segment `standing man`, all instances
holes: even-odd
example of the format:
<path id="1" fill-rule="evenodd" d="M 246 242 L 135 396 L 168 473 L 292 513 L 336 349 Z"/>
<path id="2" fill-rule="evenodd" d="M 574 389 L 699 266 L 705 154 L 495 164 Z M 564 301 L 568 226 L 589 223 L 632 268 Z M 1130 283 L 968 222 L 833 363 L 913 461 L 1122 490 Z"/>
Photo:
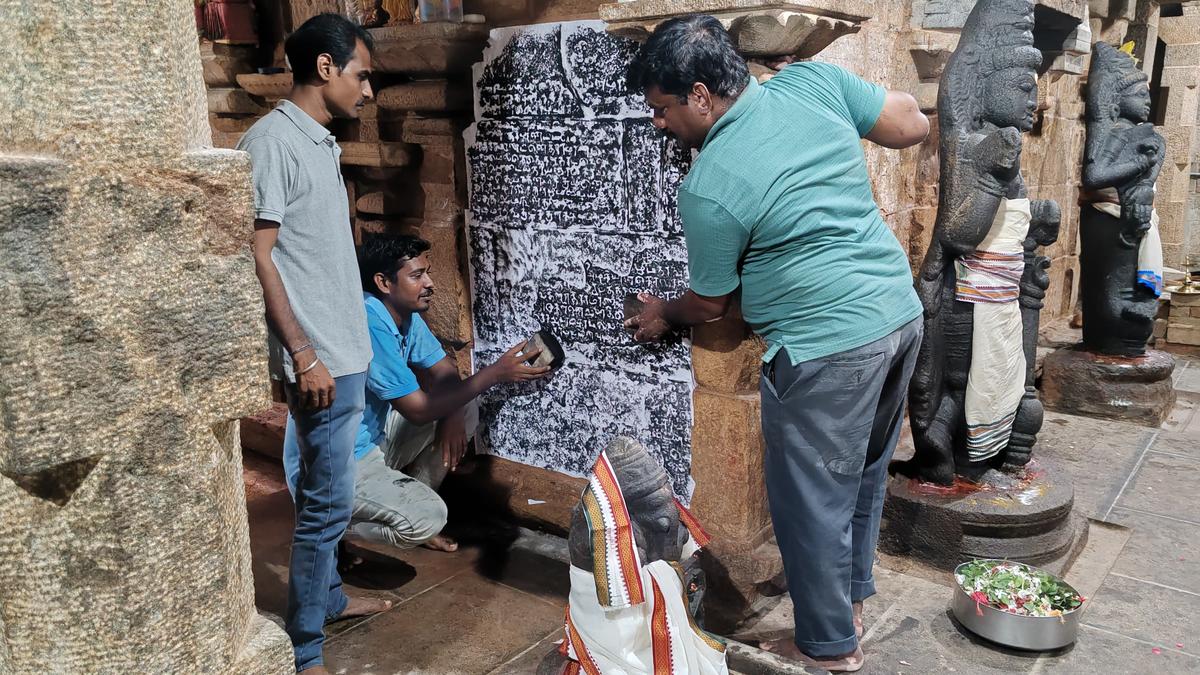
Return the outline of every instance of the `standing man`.
<path id="1" fill-rule="evenodd" d="M 790 65 L 760 87 L 719 22 L 710 16 L 691 15 L 660 23 L 631 67 L 630 84 L 644 92 L 656 125 L 700 153 L 677 194 L 689 255 L 690 290 L 668 302 L 644 293 L 645 310 L 627 322 L 637 341 L 655 341 L 673 327 L 690 326 L 724 317 L 737 291 L 745 320 L 768 342 L 761 377 L 762 424 L 766 445 L 765 471 L 771 514 L 796 612 L 794 641 L 780 640 L 763 647 L 832 671 L 858 671 L 865 659 L 859 646 L 862 600 L 874 594 L 872 567 L 886 482 L 886 468 L 900 435 L 905 394 L 921 338 L 921 311 L 906 256 L 881 217 L 873 197 L 860 138 L 894 149 L 919 144 L 928 133 L 928 122 L 910 95 L 886 90 L 833 65 L 809 62 Z"/>
<path id="2" fill-rule="evenodd" d="M 390 603 L 346 598 L 336 568 L 336 549 L 350 519 L 354 487 L 353 447 L 364 408 L 364 392 L 371 351 L 362 301 L 347 199 L 339 163 L 340 149 L 326 127 L 335 117 L 356 118 L 371 93 L 371 38 L 365 30 L 337 14 L 322 14 L 307 21 L 286 40 L 285 48 L 295 82 L 290 95 L 246 132 L 237 147 L 251 154 L 256 215 L 254 241 L 255 268 L 263 289 L 269 333 L 271 377 L 283 381 L 290 413 L 296 424 L 300 458 L 295 497 L 295 528 L 291 551 L 286 629 L 293 643 L 297 671 L 323 675 L 323 626 L 327 619 L 385 610 Z"/>

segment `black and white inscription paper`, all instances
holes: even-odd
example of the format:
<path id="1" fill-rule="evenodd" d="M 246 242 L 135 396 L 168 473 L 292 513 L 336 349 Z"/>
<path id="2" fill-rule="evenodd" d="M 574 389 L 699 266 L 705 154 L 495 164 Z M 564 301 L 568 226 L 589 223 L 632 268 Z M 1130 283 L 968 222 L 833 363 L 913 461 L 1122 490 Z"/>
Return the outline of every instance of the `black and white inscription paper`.
<path id="1" fill-rule="evenodd" d="M 634 344 L 622 328 L 624 295 L 641 291 L 670 296 L 687 288 L 686 250 L 675 204 L 676 188 L 687 168 L 687 155 L 654 128 L 641 96 L 627 91 L 624 74 L 638 44 L 608 35 L 599 21 L 494 30 L 482 63 L 475 65 L 476 123 L 466 131 L 470 194 L 468 222 L 477 369 L 542 328 L 557 335 L 567 353 L 566 365 L 548 380 L 531 385 L 503 385 L 481 397 L 481 424 L 483 445 L 498 456 L 582 476 L 613 435 L 629 435 L 644 444 L 666 467 L 681 498 L 690 498 L 691 375 L 688 343 L 679 340 L 653 349 Z"/>

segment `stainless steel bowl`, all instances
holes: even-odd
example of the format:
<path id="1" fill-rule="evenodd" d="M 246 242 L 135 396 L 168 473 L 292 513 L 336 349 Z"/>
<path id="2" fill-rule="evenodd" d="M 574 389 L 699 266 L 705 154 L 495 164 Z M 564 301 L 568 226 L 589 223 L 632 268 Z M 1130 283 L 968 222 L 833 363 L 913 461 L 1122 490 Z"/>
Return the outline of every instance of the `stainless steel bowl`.
<path id="1" fill-rule="evenodd" d="M 955 569 L 956 580 L 952 602 L 952 610 L 957 620 L 973 633 L 996 643 L 1023 650 L 1046 651 L 1062 648 L 1076 641 L 1079 618 L 1083 605 L 1058 617 L 1035 617 L 1012 614 L 975 601 L 957 582 L 957 575 L 962 567 L 970 563 L 963 563 Z M 1013 561 L 987 560 L 991 562 L 1011 564 L 1048 574 L 1045 570 Z M 1059 579 L 1067 588 L 1075 589 Z"/>

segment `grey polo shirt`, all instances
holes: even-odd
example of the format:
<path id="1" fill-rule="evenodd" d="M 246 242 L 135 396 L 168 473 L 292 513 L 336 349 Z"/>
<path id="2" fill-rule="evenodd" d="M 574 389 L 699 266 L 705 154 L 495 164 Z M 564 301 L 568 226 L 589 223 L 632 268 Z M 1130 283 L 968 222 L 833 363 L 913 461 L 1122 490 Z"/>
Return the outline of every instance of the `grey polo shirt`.
<path id="1" fill-rule="evenodd" d="M 251 154 L 256 218 L 281 224 L 272 258 L 282 278 L 295 317 L 334 378 L 366 371 L 372 357 L 346 193 L 339 162 L 341 150 L 328 130 L 291 102 L 283 99 L 276 108 L 253 125 L 241 138 L 236 148 Z M 291 360 L 279 339 L 273 333 L 269 336 L 270 373 L 274 379 L 295 380 Z"/>

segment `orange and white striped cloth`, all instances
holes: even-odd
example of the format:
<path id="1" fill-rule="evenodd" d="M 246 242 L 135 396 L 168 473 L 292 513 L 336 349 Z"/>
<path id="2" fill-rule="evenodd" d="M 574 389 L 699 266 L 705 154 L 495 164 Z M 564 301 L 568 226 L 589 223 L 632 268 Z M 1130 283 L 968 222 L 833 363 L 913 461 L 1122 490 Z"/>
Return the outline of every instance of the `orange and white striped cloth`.
<path id="1" fill-rule="evenodd" d="M 967 452 L 972 461 L 981 461 L 991 458 L 1007 447 L 1018 407 L 1025 392 L 1026 364 L 1023 343 L 1023 324 L 1019 302 L 1019 285 L 1024 267 L 1024 245 L 1031 218 L 1030 199 L 1006 199 L 1001 201 L 991 228 L 975 254 L 961 257 L 956 263 L 957 279 L 956 300 L 974 304 L 971 360 L 964 404 L 967 427 Z"/>
<path id="2" fill-rule="evenodd" d="M 560 652 L 569 659 L 562 672 L 566 675 L 581 673 L 592 675 L 727 675 L 723 642 L 699 628 L 690 613 L 680 565 L 661 560 L 641 564 L 630 518 L 616 475 L 605 453 L 601 453 L 594 467 L 582 501 L 593 542 L 593 571 L 570 566 L 571 589 Z M 685 559 L 710 540 L 691 513 L 676 499 L 681 521 L 690 534 L 683 551 Z"/>
<path id="3" fill-rule="evenodd" d="M 618 480 L 605 451 L 596 461 L 581 499 L 592 540 L 596 594 L 602 606 L 616 608 L 630 607 L 644 602 L 646 592 L 639 571 L 642 565 L 634 537 L 633 527 Z"/>
<path id="4" fill-rule="evenodd" d="M 565 622 L 565 636 L 559 651 L 569 659 L 562 672 L 592 675 L 728 675 L 724 642 L 700 629 L 689 613 L 681 569 L 675 564 L 657 560 L 643 567 L 639 574 L 648 592 L 648 599 L 639 605 L 615 609 L 600 606 L 594 590 L 594 575 L 573 565 L 570 569 L 571 591 Z"/>

